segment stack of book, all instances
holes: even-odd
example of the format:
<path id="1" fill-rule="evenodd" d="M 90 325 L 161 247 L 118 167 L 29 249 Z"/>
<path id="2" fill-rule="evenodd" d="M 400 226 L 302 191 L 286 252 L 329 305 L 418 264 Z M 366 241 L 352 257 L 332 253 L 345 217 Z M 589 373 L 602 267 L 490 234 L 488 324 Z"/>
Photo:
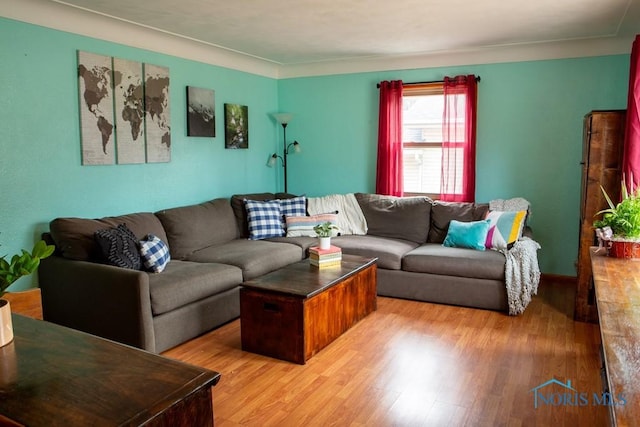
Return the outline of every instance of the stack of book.
<path id="1" fill-rule="evenodd" d="M 321 249 L 316 246 L 309 248 L 309 252 L 310 264 L 319 268 L 331 267 L 340 266 L 341 264 L 342 255 L 341 248 L 332 245 L 327 249 Z"/>

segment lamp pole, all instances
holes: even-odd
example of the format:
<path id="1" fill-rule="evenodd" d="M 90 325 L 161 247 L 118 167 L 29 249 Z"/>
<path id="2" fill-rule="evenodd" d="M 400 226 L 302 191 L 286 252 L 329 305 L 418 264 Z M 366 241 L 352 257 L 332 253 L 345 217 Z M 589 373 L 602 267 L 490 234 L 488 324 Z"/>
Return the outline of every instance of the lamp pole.
<path id="1" fill-rule="evenodd" d="M 284 137 L 283 144 L 283 157 L 284 179 L 284 192 L 287 193 L 287 188 L 288 190 L 287 183 L 287 155 L 286 134 L 286 130 L 287 124 L 288 123 L 284 122 L 282 124 Z"/>

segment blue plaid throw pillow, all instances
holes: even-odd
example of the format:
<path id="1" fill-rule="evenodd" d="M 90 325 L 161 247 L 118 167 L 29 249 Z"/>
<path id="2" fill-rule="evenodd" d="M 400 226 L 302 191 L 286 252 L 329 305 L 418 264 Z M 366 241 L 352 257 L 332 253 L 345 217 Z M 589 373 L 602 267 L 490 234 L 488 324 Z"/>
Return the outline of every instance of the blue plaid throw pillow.
<path id="1" fill-rule="evenodd" d="M 170 260 L 170 255 L 168 246 L 159 238 L 152 234 L 148 234 L 144 240 L 140 241 L 140 253 L 144 265 L 148 271 L 159 273 L 163 271 Z"/>
<path id="2" fill-rule="evenodd" d="M 280 202 L 282 228 L 286 231 L 286 217 L 302 216 L 306 216 L 306 196 L 299 196 L 294 198 L 286 199 L 278 199 L 279 204 Z"/>
<path id="3" fill-rule="evenodd" d="M 280 205 L 279 201 L 257 201 L 245 199 L 245 206 L 247 213 L 249 236 L 249 240 L 256 240 L 274 237 L 280 237 L 284 235 L 284 231 L 282 227 L 281 219 L 282 217 Z"/>

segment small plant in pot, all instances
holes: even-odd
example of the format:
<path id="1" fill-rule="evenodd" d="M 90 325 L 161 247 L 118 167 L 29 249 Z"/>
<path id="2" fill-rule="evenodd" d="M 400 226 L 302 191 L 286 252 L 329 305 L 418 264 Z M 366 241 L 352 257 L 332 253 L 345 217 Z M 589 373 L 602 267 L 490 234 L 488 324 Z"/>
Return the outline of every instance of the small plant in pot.
<path id="1" fill-rule="evenodd" d="M 621 258 L 640 258 L 640 188 L 633 189 L 633 184 L 628 192 L 624 179 L 621 185 L 621 201 L 615 205 L 602 186 L 601 189 L 610 208 L 598 212 L 596 215 L 602 214 L 602 218 L 594 222 L 594 226 L 598 237 L 606 243 L 609 248 L 609 255 Z"/>
<path id="2" fill-rule="evenodd" d="M 330 222 L 324 222 L 313 227 L 313 229 L 320 241 L 319 243 L 320 249 L 329 249 L 330 245 L 330 239 L 332 235 L 334 230 L 339 230 L 336 226 Z"/>
<path id="3" fill-rule="evenodd" d="M 52 254 L 54 250 L 54 246 L 48 245 L 42 239 L 35 244 L 31 253 L 23 249 L 21 254 L 13 255 L 8 262 L 5 255 L 0 257 L 0 347 L 7 344 L 13 340 L 13 334 L 11 318 L 10 306 L 8 301 L 1 298 L 5 293 L 7 288 L 20 278 L 31 274 L 38 268 L 41 259 L 46 258 Z"/>

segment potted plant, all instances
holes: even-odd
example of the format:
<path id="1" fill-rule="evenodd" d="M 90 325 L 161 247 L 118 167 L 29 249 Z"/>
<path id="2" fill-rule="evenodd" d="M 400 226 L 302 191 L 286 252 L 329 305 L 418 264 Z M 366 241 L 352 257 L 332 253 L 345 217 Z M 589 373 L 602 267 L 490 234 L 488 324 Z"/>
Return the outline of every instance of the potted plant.
<path id="1" fill-rule="evenodd" d="M 634 189 L 632 183 L 629 192 L 623 179 L 621 186 L 621 201 L 615 205 L 602 186 L 601 189 L 610 208 L 599 211 L 596 215 L 602 214 L 602 218 L 594 222 L 599 238 L 605 241 L 609 247 L 609 255 L 621 258 L 640 258 L 640 188 Z"/>
<path id="2" fill-rule="evenodd" d="M 40 260 L 46 258 L 52 254 L 54 250 L 54 245 L 47 245 L 42 239 L 35 244 L 31 254 L 23 249 L 21 254 L 15 254 L 8 262 L 5 255 L 0 257 L 0 348 L 13 340 L 13 332 L 12 327 L 10 305 L 8 301 L 1 298 L 5 293 L 8 287 L 21 277 L 29 275 L 37 269 L 40 263 Z"/>
<path id="3" fill-rule="evenodd" d="M 314 232 L 315 232 L 319 239 L 319 245 L 320 249 L 330 249 L 330 239 L 333 233 L 333 230 L 339 229 L 335 225 L 330 222 L 324 222 L 313 227 Z"/>

